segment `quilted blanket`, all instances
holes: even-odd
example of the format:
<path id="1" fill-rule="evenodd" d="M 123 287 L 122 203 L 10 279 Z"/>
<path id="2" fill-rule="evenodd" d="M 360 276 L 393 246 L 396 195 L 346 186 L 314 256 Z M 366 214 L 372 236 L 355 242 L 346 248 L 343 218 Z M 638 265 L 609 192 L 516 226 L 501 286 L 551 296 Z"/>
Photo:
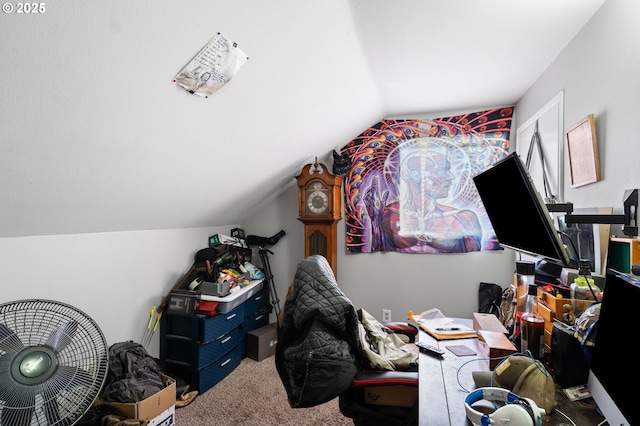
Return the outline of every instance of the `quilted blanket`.
<path id="1" fill-rule="evenodd" d="M 325 258 L 319 255 L 313 255 L 304 259 L 299 265 L 284 305 L 282 320 L 278 327 L 278 340 L 275 357 L 277 370 L 286 390 L 290 406 L 294 408 L 310 407 L 324 403 L 338 396 L 350 386 L 353 377 L 360 369 L 360 358 L 359 323 L 357 313 L 352 303 L 338 287 L 330 266 Z"/>

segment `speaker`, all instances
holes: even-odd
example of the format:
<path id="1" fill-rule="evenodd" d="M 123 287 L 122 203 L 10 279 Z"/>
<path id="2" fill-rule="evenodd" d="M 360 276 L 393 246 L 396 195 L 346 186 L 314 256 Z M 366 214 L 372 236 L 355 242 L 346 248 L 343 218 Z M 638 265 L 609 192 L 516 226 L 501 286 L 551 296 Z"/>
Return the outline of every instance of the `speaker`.
<path id="1" fill-rule="evenodd" d="M 482 387 L 471 392 L 465 399 L 465 409 L 467 418 L 474 424 L 483 426 L 493 424 L 500 426 L 543 426 L 541 414 L 545 414 L 545 410 L 538 407 L 534 401 L 528 398 L 523 398 L 503 388 L 487 387 Z M 486 400 L 492 402 L 502 402 L 506 403 L 491 413 L 487 414 L 479 411 L 472 407 L 473 404 L 482 400 Z"/>
<path id="2" fill-rule="evenodd" d="M 583 348 L 578 339 L 574 337 L 574 330 L 564 324 L 558 322 L 554 322 L 552 330 L 550 345 L 551 356 L 552 374 L 555 382 L 564 388 L 582 385 L 587 383 L 589 371 L 589 362 Z"/>

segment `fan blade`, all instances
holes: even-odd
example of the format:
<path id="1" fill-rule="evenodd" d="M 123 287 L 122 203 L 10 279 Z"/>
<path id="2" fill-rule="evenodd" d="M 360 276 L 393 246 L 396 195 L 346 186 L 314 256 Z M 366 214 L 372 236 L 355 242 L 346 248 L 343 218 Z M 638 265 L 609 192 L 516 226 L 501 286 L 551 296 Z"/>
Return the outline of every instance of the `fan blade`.
<path id="1" fill-rule="evenodd" d="M 29 426 L 35 409 L 35 392 L 31 389 L 27 388 L 27 390 L 18 393 L 17 398 L 12 398 L 12 400 L 7 402 L 0 412 L 0 425 L 25 426 Z M 19 399 L 16 404 L 14 399 Z"/>
<path id="2" fill-rule="evenodd" d="M 44 406 L 45 416 L 49 425 L 55 425 L 59 424 L 60 420 L 59 410 L 58 403 L 56 399 L 48 399 L 44 401 Z"/>
<path id="3" fill-rule="evenodd" d="M 57 386 L 61 389 L 65 389 L 70 385 L 79 386 L 83 386 L 88 388 L 92 387 L 96 380 L 89 372 L 78 367 L 75 367 L 60 365 L 56 376 Z"/>
<path id="4" fill-rule="evenodd" d="M 58 328 L 50 335 L 44 345 L 50 346 L 54 351 L 57 354 L 66 348 L 73 338 L 77 329 L 78 323 L 74 320 L 72 320 L 65 324 L 64 324 Z"/>
<path id="5" fill-rule="evenodd" d="M 1 357 L 0 358 L 0 401 L 5 401 L 11 397 L 17 390 L 17 385 L 15 381 L 11 376 L 11 363 L 4 363 L 4 359 L 9 357 L 6 355 Z M 0 425 L 2 424 L 0 421 Z"/>
<path id="6" fill-rule="evenodd" d="M 49 425 L 62 425 L 68 423 L 62 423 L 72 419 L 74 414 L 80 408 L 88 410 L 99 389 L 94 386 L 96 380 L 89 372 L 78 367 L 64 366 L 59 366 L 56 375 L 49 380 L 45 391 L 40 394 L 44 402 L 44 411 Z M 61 408 L 63 413 L 69 413 L 66 418 L 61 418 L 60 413 Z"/>
<path id="7" fill-rule="evenodd" d="M 4 355 L 0 354 L 0 377 L 3 373 L 10 374 L 7 372 L 11 371 L 11 367 L 12 363 L 16 356 L 16 354 L 14 353 L 5 353 Z M 0 384 L 1 386 L 2 382 L 0 379 Z"/>
<path id="8" fill-rule="evenodd" d="M 15 332 L 11 330 L 3 324 L 0 324 L 0 350 L 9 353 L 16 353 L 23 349 L 24 345 Z"/>

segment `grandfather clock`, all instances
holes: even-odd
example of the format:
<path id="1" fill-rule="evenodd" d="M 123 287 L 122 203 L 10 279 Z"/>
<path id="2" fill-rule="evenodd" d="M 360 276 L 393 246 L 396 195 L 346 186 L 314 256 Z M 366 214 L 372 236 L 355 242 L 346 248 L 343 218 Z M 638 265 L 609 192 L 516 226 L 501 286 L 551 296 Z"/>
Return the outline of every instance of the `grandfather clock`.
<path id="1" fill-rule="evenodd" d="M 299 190 L 299 220 L 305 224 L 304 236 L 305 240 L 305 257 L 316 254 L 324 255 L 337 278 L 337 224 L 341 219 L 341 197 L 342 177 L 331 174 L 325 165 L 317 162 L 317 157 L 314 164 L 308 164 L 304 166 L 300 174 L 296 177 Z"/>

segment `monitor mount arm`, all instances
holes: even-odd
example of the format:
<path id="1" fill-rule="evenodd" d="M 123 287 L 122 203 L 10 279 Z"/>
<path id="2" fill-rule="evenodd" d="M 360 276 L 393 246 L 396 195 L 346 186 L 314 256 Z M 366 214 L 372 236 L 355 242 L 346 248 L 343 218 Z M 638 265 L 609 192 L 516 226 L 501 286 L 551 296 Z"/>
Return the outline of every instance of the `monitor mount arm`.
<path id="1" fill-rule="evenodd" d="M 634 237 L 638 237 L 637 207 L 638 209 L 638 189 L 625 190 L 623 201 L 624 214 L 572 214 L 573 210 L 573 203 L 569 202 L 563 203 L 551 203 L 547 204 L 547 209 L 551 212 L 562 212 L 566 213 L 564 222 L 568 225 L 581 223 L 600 224 L 618 224 L 623 225 L 622 230 L 625 235 Z"/>

